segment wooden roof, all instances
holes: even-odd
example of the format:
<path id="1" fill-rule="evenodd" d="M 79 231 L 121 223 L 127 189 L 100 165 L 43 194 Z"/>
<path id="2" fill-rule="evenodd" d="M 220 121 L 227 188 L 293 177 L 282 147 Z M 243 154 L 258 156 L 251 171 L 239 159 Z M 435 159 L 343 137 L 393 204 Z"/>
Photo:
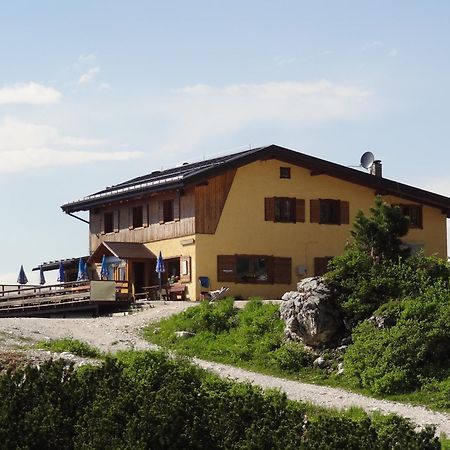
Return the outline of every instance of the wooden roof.
<path id="1" fill-rule="evenodd" d="M 276 159 L 311 170 L 313 175 L 327 175 L 373 189 L 375 193 L 383 195 L 394 195 L 401 198 L 439 208 L 450 218 L 450 198 L 411 186 L 334 163 L 275 145 L 271 145 L 190 164 L 186 164 L 170 169 L 162 171 L 155 171 L 141 177 L 135 178 L 110 187 L 81 199 L 61 205 L 62 210 L 67 213 L 96 208 L 120 200 L 127 200 L 151 193 L 175 189 L 181 189 L 187 186 L 200 183 L 229 169 L 239 167 L 258 160 Z"/>
<path id="2" fill-rule="evenodd" d="M 127 260 L 141 260 L 156 259 L 156 257 L 144 244 L 140 243 L 118 242 L 101 242 L 89 259 L 89 262 L 99 263 L 102 261 L 103 255 L 110 256 L 114 256 L 120 259 Z"/>

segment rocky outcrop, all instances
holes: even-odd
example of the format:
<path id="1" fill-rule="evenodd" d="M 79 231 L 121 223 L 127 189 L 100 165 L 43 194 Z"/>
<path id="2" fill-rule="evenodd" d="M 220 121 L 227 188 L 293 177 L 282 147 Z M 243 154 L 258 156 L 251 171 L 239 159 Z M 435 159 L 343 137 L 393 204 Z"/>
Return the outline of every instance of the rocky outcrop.
<path id="1" fill-rule="evenodd" d="M 309 346 L 314 347 L 318 347 L 333 341 L 344 327 L 342 317 L 330 298 L 330 292 L 322 277 L 312 277 L 303 280 L 297 284 L 297 291 L 293 291 L 285 293 L 282 298 L 284 301 L 280 308 L 280 313 L 281 317 L 285 322 L 285 336 L 287 340 L 296 341 L 300 341 Z"/>

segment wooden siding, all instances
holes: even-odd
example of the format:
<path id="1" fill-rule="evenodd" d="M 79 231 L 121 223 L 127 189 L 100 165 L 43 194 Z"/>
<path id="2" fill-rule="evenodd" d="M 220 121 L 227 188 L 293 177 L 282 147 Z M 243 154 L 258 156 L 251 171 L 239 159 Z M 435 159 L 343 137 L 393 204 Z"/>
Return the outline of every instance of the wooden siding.
<path id="1" fill-rule="evenodd" d="M 214 234 L 220 219 L 227 197 L 235 176 L 236 170 L 232 169 L 219 176 L 212 178 L 206 183 L 195 187 L 195 232 L 199 234 Z"/>
<path id="2" fill-rule="evenodd" d="M 103 208 L 99 208 L 94 211 L 90 210 L 90 252 L 92 253 L 101 242 L 131 242 L 146 243 L 166 239 L 194 234 L 195 220 L 194 214 L 195 210 L 194 202 L 195 200 L 194 187 L 179 193 L 175 191 L 147 197 L 137 200 L 116 205 L 111 205 Z M 180 217 L 173 221 L 166 223 L 160 223 L 160 213 L 159 206 L 161 202 L 167 199 L 174 199 L 177 207 L 175 213 Z M 130 220 L 130 208 L 143 205 L 143 227 L 132 229 L 128 229 L 131 225 Z M 101 234 L 102 228 L 103 214 L 108 211 L 113 211 L 115 219 L 114 227 L 116 231 L 111 233 Z"/>

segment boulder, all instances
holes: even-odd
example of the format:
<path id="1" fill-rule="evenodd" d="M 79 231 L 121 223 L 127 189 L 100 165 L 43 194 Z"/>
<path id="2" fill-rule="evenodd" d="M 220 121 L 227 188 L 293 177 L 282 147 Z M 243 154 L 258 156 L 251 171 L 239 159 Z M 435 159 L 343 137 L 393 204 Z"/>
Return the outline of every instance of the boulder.
<path id="1" fill-rule="evenodd" d="M 175 336 L 178 338 L 183 339 L 187 339 L 187 338 L 195 336 L 195 333 L 190 332 L 186 331 L 175 331 Z"/>
<path id="2" fill-rule="evenodd" d="M 314 347 L 318 347 L 333 341 L 344 327 L 343 321 L 339 311 L 334 305 L 330 297 L 330 292 L 322 277 L 307 278 L 298 283 L 296 291 L 287 292 L 282 298 L 284 301 L 280 307 L 280 316 L 285 322 L 285 336 L 287 340 L 296 341 L 300 341 L 309 346 Z"/>

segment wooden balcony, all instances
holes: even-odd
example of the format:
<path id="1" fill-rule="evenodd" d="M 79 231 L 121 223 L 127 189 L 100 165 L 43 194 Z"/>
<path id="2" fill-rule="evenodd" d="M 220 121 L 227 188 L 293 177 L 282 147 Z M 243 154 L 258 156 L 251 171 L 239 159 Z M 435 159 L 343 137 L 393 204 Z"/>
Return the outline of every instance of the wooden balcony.
<path id="1" fill-rule="evenodd" d="M 91 311 L 95 316 L 103 309 L 112 309 L 129 305 L 133 299 L 129 287 L 129 283 L 125 281 L 89 281 L 85 282 L 72 282 L 41 286 L 16 286 L 0 285 L 0 317 L 39 316 L 45 316 L 57 314 L 64 314 L 77 311 Z"/>

